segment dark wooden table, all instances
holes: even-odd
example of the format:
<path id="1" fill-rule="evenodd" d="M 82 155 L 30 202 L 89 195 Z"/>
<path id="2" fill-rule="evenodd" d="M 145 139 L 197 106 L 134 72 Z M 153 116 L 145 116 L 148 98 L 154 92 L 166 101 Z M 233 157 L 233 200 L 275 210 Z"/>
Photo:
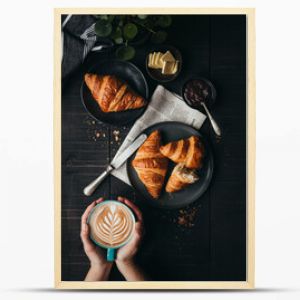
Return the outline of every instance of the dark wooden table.
<path id="1" fill-rule="evenodd" d="M 172 91 L 180 93 L 183 82 L 192 75 L 200 75 L 211 79 L 217 88 L 218 96 L 212 111 L 223 129 L 223 138 L 217 142 L 207 120 L 201 130 L 211 142 L 215 158 L 215 169 L 213 179 L 207 192 L 197 201 L 185 209 L 168 211 L 142 206 L 133 189 L 112 176 L 101 185 L 92 197 L 85 197 L 82 192 L 84 186 L 104 170 L 106 164 L 111 160 L 130 129 L 130 126 L 120 127 L 108 126 L 92 119 L 87 113 L 81 103 L 79 91 L 85 69 L 100 59 L 108 59 L 111 54 L 101 54 L 91 55 L 84 67 L 75 74 L 63 88 L 62 97 L 62 281 L 83 280 L 89 266 L 80 241 L 80 216 L 91 201 L 102 196 L 112 198 L 121 195 L 128 197 L 138 204 L 143 212 L 147 232 L 137 258 L 139 263 L 153 280 L 193 281 L 198 280 L 227 280 L 234 281 L 246 279 L 246 17 L 242 15 L 222 16 L 197 15 L 193 16 L 174 16 L 172 25 L 169 31 L 168 43 L 180 49 L 183 57 L 183 65 L 182 72 L 176 80 L 163 85 Z M 146 48 L 151 44 L 147 43 L 138 48 L 136 57 L 133 61 L 145 74 L 152 94 L 157 83 L 147 76 L 145 65 Z M 110 280 L 124 280 L 114 267 Z"/>

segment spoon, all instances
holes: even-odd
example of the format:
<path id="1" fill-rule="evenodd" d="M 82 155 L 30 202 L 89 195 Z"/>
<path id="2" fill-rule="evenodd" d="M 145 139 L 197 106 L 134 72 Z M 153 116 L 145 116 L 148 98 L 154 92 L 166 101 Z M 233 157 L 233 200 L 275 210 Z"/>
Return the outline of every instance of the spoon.
<path id="1" fill-rule="evenodd" d="M 186 103 L 190 106 L 195 109 L 199 109 L 201 105 L 204 110 L 217 137 L 221 137 L 221 130 L 217 123 L 209 111 L 206 104 L 207 103 L 214 104 L 216 97 L 216 90 L 213 84 L 208 80 L 204 78 L 200 77 L 196 77 L 189 80 L 183 85 L 182 92 L 182 96 Z"/>
<path id="2" fill-rule="evenodd" d="M 209 119 L 213 129 L 216 135 L 219 137 L 221 136 L 221 130 L 214 118 L 213 118 L 206 105 L 203 100 L 201 103 L 201 104 L 203 107 L 208 117 L 208 119 Z"/>

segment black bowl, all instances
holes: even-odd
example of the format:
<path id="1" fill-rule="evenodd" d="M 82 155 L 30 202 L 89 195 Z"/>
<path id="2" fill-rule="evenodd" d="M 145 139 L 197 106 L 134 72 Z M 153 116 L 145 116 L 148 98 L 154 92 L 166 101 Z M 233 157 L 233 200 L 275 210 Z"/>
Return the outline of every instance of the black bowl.
<path id="1" fill-rule="evenodd" d="M 202 77 L 201 77 L 196 76 L 192 77 L 185 82 L 182 87 L 181 94 L 183 99 L 186 103 L 189 106 L 195 109 L 198 109 L 204 112 L 204 110 L 200 104 L 197 107 L 190 104 L 187 100 L 184 95 L 184 91 L 186 87 L 187 84 L 191 81 L 196 80 L 200 80 L 204 82 L 210 87 L 211 93 L 210 97 L 206 99 L 205 100 L 205 104 L 209 107 L 210 107 L 215 103 L 217 95 L 216 89 L 211 81 L 207 79 Z"/>
<path id="2" fill-rule="evenodd" d="M 120 79 L 125 82 L 137 93 L 143 97 L 147 100 L 149 96 L 149 90 L 147 82 L 142 72 L 133 64 L 129 62 L 116 60 L 108 60 L 110 61 L 101 62 L 93 66 L 87 73 L 93 73 L 101 75 L 114 75 Z M 94 99 L 89 89 L 85 83 L 84 78 L 81 87 L 81 99 L 83 104 L 87 111 L 92 117 L 101 122 L 114 125 L 125 125 L 133 122 L 142 115 L 147 105 L 144 108 L 128 110 L 120 112 L 110 112 L 106 113 L 102 111 L 98 104 Z"/>
<path id="3" fill-rule="evenodd" d="M 156 45 L 158 46 L 152 48 L 147 54 L 146 59 L 146 69 L 149 76 L 153 79 L 159 82 L 168 82 L 174 80 L 179 74 L 181 70 L 182 66 L 182 58 L 181 54 L 178 49 L 172 46 L 166 45 Z M 161 73 L 161 69 L 152 69 L 148 67 L 148 58 L 150 53 L 155 52 L 165 52 L 169 50 L 172 53 L 175 59 L 179 61 L 178 65 L 178 69 L 176 73 L 172 75 L 165 75 Z"/>

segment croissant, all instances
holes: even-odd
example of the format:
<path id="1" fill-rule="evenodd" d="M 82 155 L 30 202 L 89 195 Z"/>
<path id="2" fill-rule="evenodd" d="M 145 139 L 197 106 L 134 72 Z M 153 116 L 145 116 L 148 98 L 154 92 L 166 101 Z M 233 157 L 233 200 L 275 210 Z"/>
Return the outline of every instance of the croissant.
<path id="1" fill-rule="evenodd" d="M 160 145 L 160 141 L 161 137 L 159 131 L 153 131 L 149 136 L 137 152 L 135 157 L 133 161 L 132 160 L 132 165 L 136 172 L 137 172 L 138 176 L 145 186 L 150 195 L 155 199 L 157 199 L 161 192 L 164 182 L 167 171 L 168 163 L 168 159 L 160 153 L 159 149 Z"/>
<path id="2" fill-rule="evenodd" d="M 169 193 L 177 192 L 178 191 L 193 183 L 199 179 L 199 178 L 196 174 L 194 169 L 189 169 L 185 167 L 183 163 L 180 163 L 175 166 L 169 179 L 166 186 L 166 191 Z"/>
<path id="3" fill-rule="evenodd" d="M 167 157 L 176 163 L 182 163 L 188 168 L 193 168 L 197 169 L 197 168 L 201 167 L 204 154 L 204 148 L 202 144 L 197 136 L 192 136 L 187 139 L 182 139 L 177 141 L 171 142 L 165 145 L 160 147 L 160 151 L 163 155 Z"/>
<path id="4" fill-rule="evenodd" d="M 84 77 L 85 82 L 90 90 L 94 99 L 95 99 L 103 112 L 117 112 L 131 109 L 135 109 L 143 107 L 146 103 L 145 99 L 138 95 L 125 83 L 120 80 L 116 77 L 111 75 L 107 75 L 101 76 L 100 75 L 87 73 Z"/>

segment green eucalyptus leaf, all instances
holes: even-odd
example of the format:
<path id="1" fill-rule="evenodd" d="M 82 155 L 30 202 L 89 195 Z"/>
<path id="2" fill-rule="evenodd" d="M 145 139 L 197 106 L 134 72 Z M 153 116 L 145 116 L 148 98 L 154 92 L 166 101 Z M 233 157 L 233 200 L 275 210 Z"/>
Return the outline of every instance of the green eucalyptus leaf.
<path id="1" fill-rule="evenodd" d="M 146 19 L 148 16 L 146 15 L 137 15 L 138 18 L 142 20 Z"/>
<path id="2" fill-rule="evenodd" d="M 112 24 L 105 20 L 100 19 L 100 20 L 96 22 L 95 27 L 95 31 L 96 35 L 100 36 L 101 37 L 106 37 L 110 35 L 112 31 Z"/>
<path id="3" fill-rule="evenodd" d="M 157 21 L 157 25 L 161 27 L 165 28 L 170 26 L 172 22 L 172 20 L 171 16 L 167 15 L 163 15 L 159 16 L 159 17 Z"/>
<path id="4" fill-rule="evenodd" d="M 124 26 L 123 31 L 124 37 L 126 40 L 130 40 L 134 39 L 134 38 L 137 34 L 138 33 L 138 29 L 136 25 L 133 23 L 128 23 Z"/>
<path id="5" fill-rule="evenodd" d="M 152 42 L 157 44 L 162 43 L 166 40 L 167 36 L 167 32 L 163 31 L 159 31 L 155 32 L 152 36 L 151 39 Z"/>
<path id="6" fill-rule="evenodd" d="M 117 44 L 122 44 L 123 42 L 123 38 L 121 37 L 116 37 L 115 39 L 114 37 L 114 42 Z"/>
<path id="7" fill-rule="evenodd" d="M 119 47 L 116 52 L 117 59 L 118 58 L 122 60 L 128 60 L 132 59 L 135 55 L 135 49 L 131 46 L 126 45 Z"/>

